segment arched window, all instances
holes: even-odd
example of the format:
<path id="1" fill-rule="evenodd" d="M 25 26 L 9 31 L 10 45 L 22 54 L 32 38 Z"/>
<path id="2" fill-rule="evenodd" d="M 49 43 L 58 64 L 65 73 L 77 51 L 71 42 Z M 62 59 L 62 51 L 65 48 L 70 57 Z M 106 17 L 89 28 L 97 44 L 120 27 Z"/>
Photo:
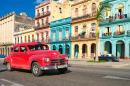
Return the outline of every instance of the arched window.
<path id="1" fill-rule="evenodd" d="M 123 5 L 121 4 L 120 3 L 117 7 L 117 13 L 118 19 L 122 19 L 123 17 Z"/>
<path id="2" fill-rule="evenodd" d="M 76 8 L 75 11 L 75 16 L 78 16 L 78 8 Z"/>
<path id="3" fill-rule="evenodd" d="M 95 16 L 96 14 L 96 4 L 94 2 L 92 5 L 92 16 Z"/>
<path id="4" fill-rule="evenodd" d="M 83 15 L 86 15 L 86 5 L 84 5 L 83 8 Z"/>
<path id="5" fill-rule="evenodd" d="M 78 26 L 75 26 L 75 36 L 78 36 Z"/>

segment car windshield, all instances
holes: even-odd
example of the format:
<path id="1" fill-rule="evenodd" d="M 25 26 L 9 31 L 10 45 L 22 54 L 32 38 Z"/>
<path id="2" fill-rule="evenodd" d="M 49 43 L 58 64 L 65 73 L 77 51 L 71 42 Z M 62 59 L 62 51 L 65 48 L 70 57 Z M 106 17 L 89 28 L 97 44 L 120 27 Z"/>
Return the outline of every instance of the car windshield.
<path id="1" fill-rule="evenodd" d="M 28 46 L 29 50 L 47 50 L 47 46 L 45 45 L 30 45 Z"/>

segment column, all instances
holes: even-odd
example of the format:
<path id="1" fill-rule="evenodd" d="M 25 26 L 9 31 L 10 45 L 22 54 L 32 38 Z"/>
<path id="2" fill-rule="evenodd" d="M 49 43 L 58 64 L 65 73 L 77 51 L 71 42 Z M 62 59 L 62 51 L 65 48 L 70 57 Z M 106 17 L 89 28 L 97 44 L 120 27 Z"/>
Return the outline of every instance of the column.
<path id="1" fill-rule="evenodd" d="M 129 56 L 129 52 L 130 48 L 129 50 L 130 45 L 129 47 L 129 42 L 130 41 L 126 40 L 125 45 L 125 59 L 126 59 L 130 58 Z"/>
<path id="2" fill-rule="evenodd" d="M 87 44 L 87 54 L 88 56 L 86 57 L 91 58 L 91 45 L 89 44 Z"/>
<path id="3" fill-rule="evenodd" d="M 112 45 L 112 53 L 115 57 L 116 55 L 116 43 L 113 39 L 112 42 L 113 40 Z"/>
<path id="4" fill-rule="evenodd" d="M 103 54 L 104 54 L 104 42 L 102 41 L 100 41 L 100 53 Z"/>
<path id="5" fill-rule="evenodd" d="M 82 57 L 82 45 L 81 44 L 77 45 L 79 46 L 79 51 L 78 58 L 81 59 Z"/>
<path id="6" fill-rule="evenodd" d="M 75 47 L 73 43 L 72 46 L 70 48 L 72 47 L 72 51 L 69 53 L 73 53 L 71 54 L 72 56 L 73 59 L 74 57 L 74 48 L 75 50 L 74 46 Z"/>
<path id="7" fill-rule="evenodd" d="M 65 45 L 66 47 L 65 42 L 62 47 L 63 53 L 63 54 L 67 54 L 65 52 Z"/>

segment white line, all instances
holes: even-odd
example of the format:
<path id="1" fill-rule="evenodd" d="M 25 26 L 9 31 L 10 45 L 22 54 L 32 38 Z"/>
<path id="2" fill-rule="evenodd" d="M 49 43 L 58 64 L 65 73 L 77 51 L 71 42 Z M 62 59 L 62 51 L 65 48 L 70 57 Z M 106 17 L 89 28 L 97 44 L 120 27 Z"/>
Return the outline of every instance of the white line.
<path id="1" fill-rule="evenodd" d="M 126 78 L 119 77 L 113 76 L 104 76 L 101 78 L 107 78 L 112 79 L 125 80 L 130 80 L 130 79 Z"/>
<path id="2" fill-rule="evenodd" d="M 1 80 L 12 84 L 9 86 L 24 86 L 17 83 L 4 79 L 2 79 Z"/>

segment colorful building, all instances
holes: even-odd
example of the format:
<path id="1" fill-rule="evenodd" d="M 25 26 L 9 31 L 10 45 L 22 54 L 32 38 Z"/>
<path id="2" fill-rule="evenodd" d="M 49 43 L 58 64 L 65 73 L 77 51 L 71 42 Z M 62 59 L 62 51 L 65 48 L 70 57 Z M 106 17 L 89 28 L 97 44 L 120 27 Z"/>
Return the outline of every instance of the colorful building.
<path id="1" fill-rule="evenodd" d="M 99 4 L 99 0 L 74 0 L 74 2 L 71 6 L 72 14 L 71 12 L 72 16 L 71 20 L 72 26 L 72 32 L 70 40 L 71 40 L 72 44 L 72 58 L 80 58 L 78 59 L 85 58 L 93 58 L 96 54 L 96 37 L 95 33 L 97 21 L 95 17 L 96 13 L 96 6 L 97 8 Z M 98 38 L 98 51 L 100 51 L 100 41 Z M 100 52 L 97 53 L 100 54 Z"/>
<path id="2" fill-rule="evenodd" d="M 118 57 L 122 59 L 126 59 L 130 58 L 130 28 L 129 30 L 130 22 L 130 0 L 106 0 L 110 3 L 112 3 L 112 4 L 111 8 L 108 8 L 104 10 L 104 14 L 105 14 L 102 22 L 100 22 L 100 52 L 103 53 L 112 53 L 113 55 Z M 103 0 L 100 2 L 102 3 L 105 1 Z"/>
<path id="3" fill-rule="evenodd" d="M 70 21 L 71 17 L 70 18 L 71 14 L 71 2 L 68 0 L 62 0 L 56 1 L 58 2 L 52 0 L 51 3 L 51 25 L 50 23 L 51 31 L 51 41 L 50 39 L 51 48 L 49 49 L 53 50 L 57 50 L 62 54 L 66 54 L 70 56 L 71 59 L 71 43 L 70 39 L 71 33 L 71 25 Z"/>
<path id="4" fill-rule="evenodd" d="M 36 24 L 35 31 L 35 41 L 40 41 L 45 43 L 49 46 L 47 47 L 50 48 L 49 39 L 50 41 L 50 14 L 51 6 L 50 8 L 51 4 L 50 6 L 50 1 L 47 1 L 35 7 L 35 26 Z"/>

